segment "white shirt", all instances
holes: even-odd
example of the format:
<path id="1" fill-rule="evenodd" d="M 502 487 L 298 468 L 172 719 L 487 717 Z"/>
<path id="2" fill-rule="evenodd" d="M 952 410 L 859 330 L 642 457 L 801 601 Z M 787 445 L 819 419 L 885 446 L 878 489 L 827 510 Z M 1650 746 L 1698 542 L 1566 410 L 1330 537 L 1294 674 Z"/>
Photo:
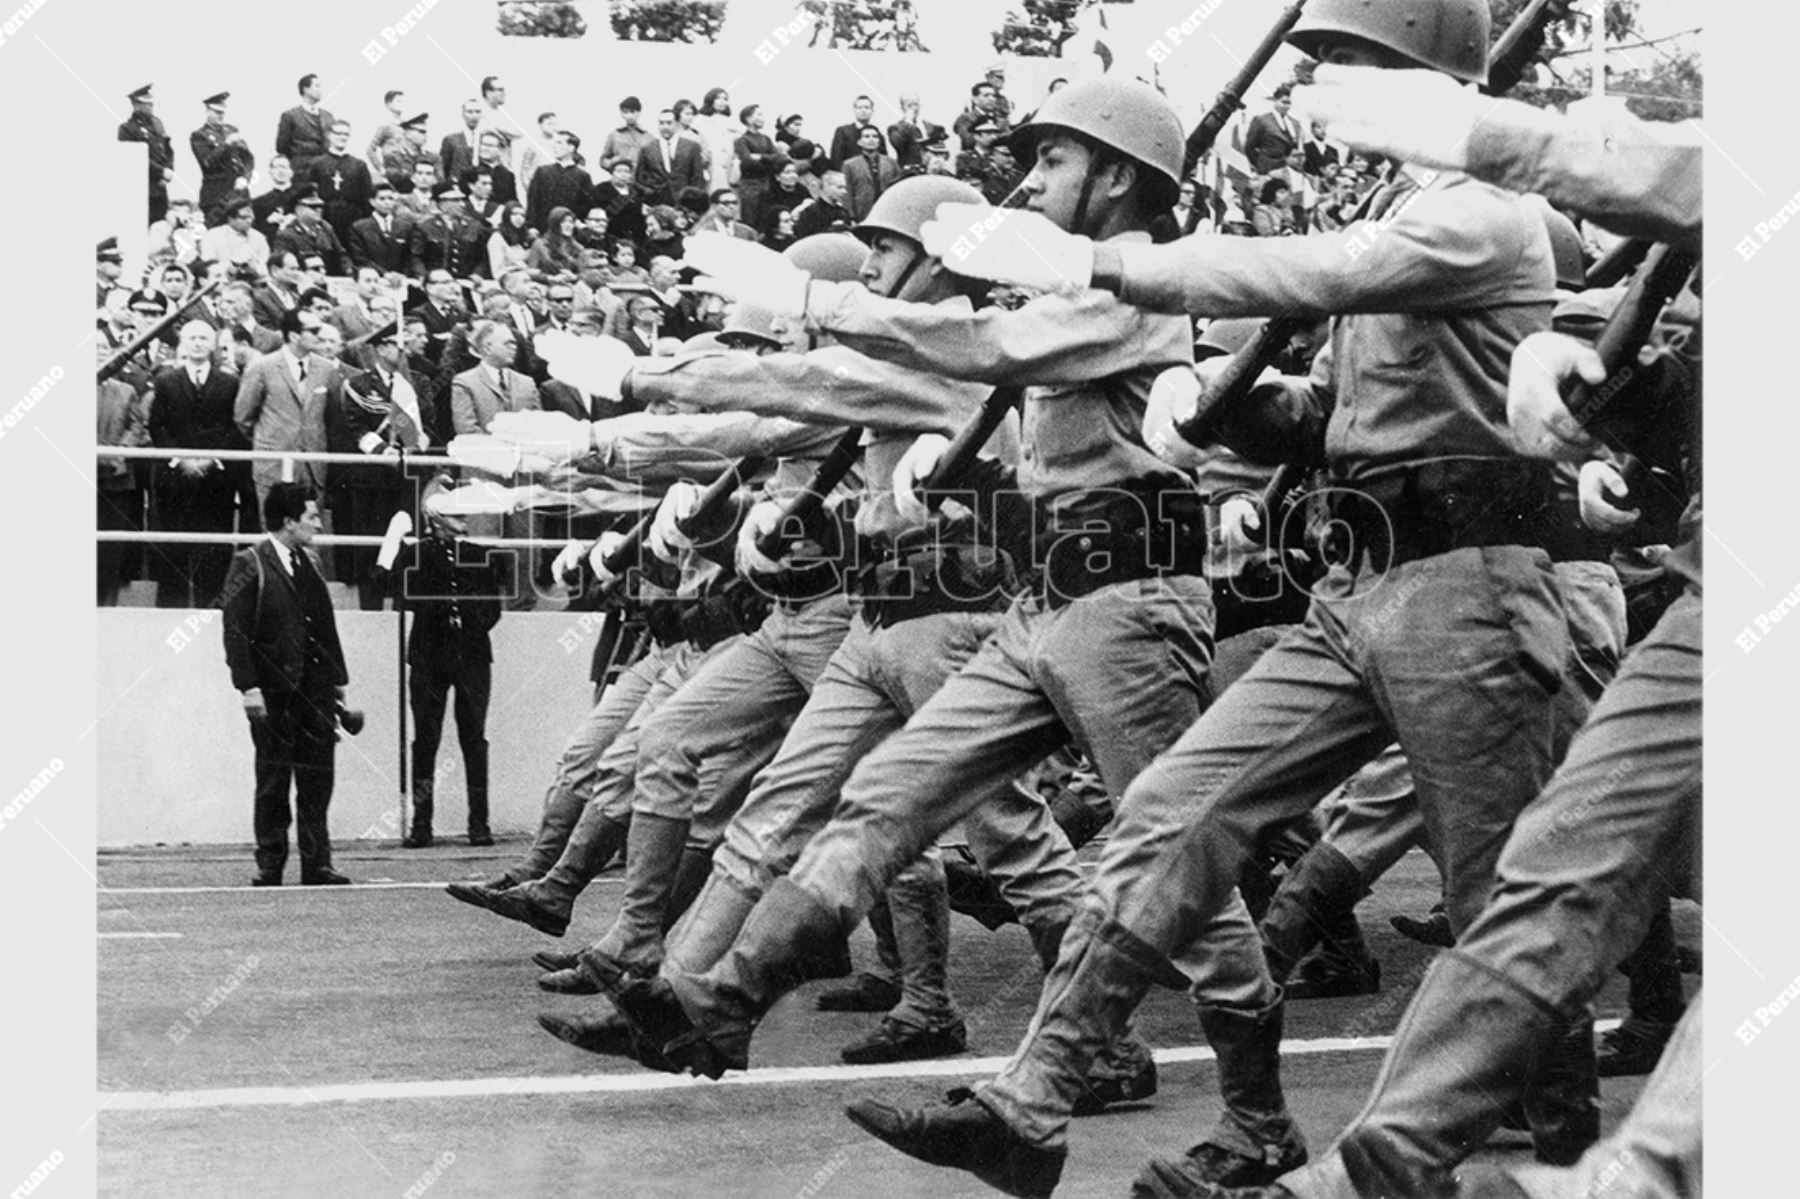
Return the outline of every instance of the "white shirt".
<path id="1" fill-rule="evenodd" d="M 289 373 L 298 388 L 303 383 L 304 375 L 304 365 L 300 359 L 294 355 L 290 347 L 284 346 L 281 351 Z"/>
<path id="2" fill-rule="evenodd" d="M 295 573 L 295 564 L 293 558 L 296 551 L 286 545 L 271 532 L 267 538 L 277 551 L 277 558 L 291 579 Z"/>

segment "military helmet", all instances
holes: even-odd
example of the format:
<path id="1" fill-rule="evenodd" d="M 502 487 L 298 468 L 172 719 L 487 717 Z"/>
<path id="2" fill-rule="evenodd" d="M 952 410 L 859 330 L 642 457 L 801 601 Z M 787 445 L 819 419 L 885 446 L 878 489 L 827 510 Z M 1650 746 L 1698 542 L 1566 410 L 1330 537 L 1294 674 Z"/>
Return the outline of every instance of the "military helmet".
<path id="1" fill-rule="evenodd" d="M 971 184 L 945 176 L 919 175 L 901 179 L 880 195 L 862 222 L 853 228 L 853 234 L 867 244 L 878 232 L 890 232 L 922 244 L 923 238 L 920 231 L 924 223 L 934 219 L 938 206 L 945 203 L 986 204 L 983 196 Z"/>
<path id="2" fill-rule="evenodd" d="M 1224 355 L 1235 355 L 1253 339 L 1265 323 L 1262 318 L 1219 318 L 1210 322 L 1206 328 L 1196 339 L 1194 345 L 1196 359 Z"/>
<path id="3" fill-rule="evenodd" d="M 718 333 L 720 343 L 733 348 L 739 348 L 745 340 L 755 340 L 778 348 L 782 344 L 774 329 L 775 314 L 772 310 L 741 301 L 732 304 L 723 326 Z"/>
<path id="4" fill-rule="evenodd" d="M 845 233 L 817 233 L 794 242 L 782 252 L 783 257 L 791 264 L 821 282 L 851 282 L 857 280 L 867 251 L 861 242 Z"/>
<path id="5" fill-rule="evenodd" d="M 1080 134 L 1143 165 L 1144 195 L 1151 206 L 1159 209 L 1173 205 L 1177 197 L 1185 153 L 1185 134 L 1173 107 L 1149 85 L 1108 75 L 1064 87 L 1047 98 L 1030 121 L 1013 131 L 1006 141 L 1022 164 L 1034 162 L 1037 142 L 1048 130 L 1065 130 Z"/>
<path id="6" fill-rule="evenodd" d="M 1538 197 L 1541 216 L 1548 234 L 1552 250 L 1557 289 L 1581 292 L 1586 286 L 1586 270 L 1581 237 L 1573 221 Z"/>
<path id="7" fill-rule="evenodd" d="M 1315 58 L 1321 45 L 1345 34 L 1391 50 L 1420 65 L 1477 85 L 1486 83 L 1491 21 L 1488 0 L 1310 0 L 1286 41 Z"/>

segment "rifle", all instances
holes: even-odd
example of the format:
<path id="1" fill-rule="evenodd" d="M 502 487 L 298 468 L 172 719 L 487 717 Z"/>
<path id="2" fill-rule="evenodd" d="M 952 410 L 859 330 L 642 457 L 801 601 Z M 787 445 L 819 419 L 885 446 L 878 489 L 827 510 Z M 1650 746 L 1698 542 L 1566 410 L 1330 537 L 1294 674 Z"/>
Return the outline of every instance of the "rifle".
<path id="1" fill-rule="evenodd" d="M 776 525 L 756 540 L 756 550 L 771 560 L 780 560 L 792 543 L 805 535 L 802 531 L 816 520 L 829 494 L 847 475 L 859 457 L 863 432 L 862 427 L 849 427 L 820 462 L 806 488 L 786 504 Z"/>
<path id="2" fill-rule="evenodd" d="M 1651 250 L 1619 305 L 1600 332 L 1594 347 L 1608 373 L 1600 385 L 1591 385 L 1578 378 L 1564 385 L 1564 398 L 1569 411 L 1585 428 L 1592 425 L 1629 387 L 1639 374 L 1638 352 L 1646 344 L 1663 309 L 1682 291 L 1699 260 L 1696 253 L 1660 244 Z"/>
<path id="3" fill-rule="evenodd" d="M 924 500 L 929 510 L 935 512 L 948 492 L 953 491 L 967 474 L 982 448 L 1004 420 L 1007 414 L 1022 402 L 1023 389 L 1015 386 L 1002 386 L 991 392 L 974 418 L 959 430 L 928 477 L 916 483 L 915 490 Z"/>
<path id="4" fill-rule="evenodd" d="M 676 523 L 677 532 L 692 542 L 706 536 L 727 504 L 729 504 L 744 481 L 760 473 L 768 465 L 768 459 L 762 455 L 751 454 L 742 458 L 703 490 L 692 511 Z"/>
<path id="5" fill-rule="evenodd" d="M 1284 463 L 1277 469 L 1260 495 L 1261 525 L 1257 530 L 1244 530 L 1250 539 L 1265 546 L 1274 544 L 1275 529 L 1284 523 L 1290 506 L 1288 502 L 1289 493 L 1302 484 L 1313 468 L 1308 462 L 1295 460 Z"/>
<path id="6" fill-rule="evenodd" d="M 1584 279 L 1585 288 L 1590 289 L 1611 287 L 1627 277 L 1643 262 L 1653 243 L 1643 239 L 1625 239 L 1618 243 L 1588 269 Z"/>
<path id="7" fill-rule="evenodd" d="M 119 373 L 135 355 L 170 329 L 192 307 L 221 289 L 227 280 L 217 279 L 194 292 L 180 304 L 116 352 L 97 369 L 97 382 L 105 382 Z"/>
<path id="8" fill-rule="evenodd" d="M 1525 70 L 1543 47 L 1549 23 L 1567 19 L 1573 0 L 1531 0 L 1491 48 L 1488 62 L 1487 81 L 1481 90 L 1491 96 L 1504 95 L 1519 83 Z"/>
<path id="9" fill-rule="evenodd" d="M 1215 143 L 1225 123 L 1241 108 L 1244 95 L 1275 54 L 1300 17 L 1305 0 L 1295 0 L 1283 10 L 1257 47 L 1219 93 L 1214 103 L 1188 137 L 1182 173 L 1184 178 L 1191 176 L 1200 159 Z"/>

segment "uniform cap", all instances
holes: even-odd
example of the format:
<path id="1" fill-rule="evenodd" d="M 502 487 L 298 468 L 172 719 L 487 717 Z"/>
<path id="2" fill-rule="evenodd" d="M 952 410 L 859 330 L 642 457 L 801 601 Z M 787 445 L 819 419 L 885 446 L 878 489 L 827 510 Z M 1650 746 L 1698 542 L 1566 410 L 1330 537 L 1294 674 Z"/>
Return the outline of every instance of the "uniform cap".
<path id="1" fill-rule="evenodd" d="M 211 107 L 223 107 L 229 99 L 230 93 L 222 91 L 207 97 L 203 99 L 203 105 Z"/>

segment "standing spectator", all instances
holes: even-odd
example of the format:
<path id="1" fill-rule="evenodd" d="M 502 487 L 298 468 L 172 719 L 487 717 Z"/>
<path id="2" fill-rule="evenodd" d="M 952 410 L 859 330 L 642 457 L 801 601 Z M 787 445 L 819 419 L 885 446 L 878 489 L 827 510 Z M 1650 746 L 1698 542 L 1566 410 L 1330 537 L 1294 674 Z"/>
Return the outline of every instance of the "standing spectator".
<path id="1" fill-rule="evenodd" d="M 991 83 L 984 80 L 971 87 L 971 104 L 953 121 L 953 130 L 963 150 L 967 150 L 973 143 L 973 130 L 976 125 L 985 121 L 993 122 L 998 132 L 1005 132 L 1006 122 L 1000 110 L 998 92 Z"/>
<path id="2" fill-rule="evenodd" d="M 567 131 L 558 131 L 553 144 L 556 157 L 554 162 L 538 168 L 532 175 L 527 194 L 527 221 L 534 228 L 548 232 L 550 225 L 550 214 L 553 209 L 563 208 L 573 212 L 585 212 L 590 206 L 589 199 L 593 192 L 593 181 L 586 171 L 573 163 L 574 144 Z"/>
<path id="3" fill-rule="evenodd" d="M 1198 184 L 1189 178 L 1181 182 L 1176 203 L 1171 210 L 1152 219 L 1149 229 L 1152 241 L 1159 244 L 1177 240 L 1197 232 L 1212 233 L 1213 226 L 1210 214 L 1198 201 Z"/>
<path id="4" fill-rule="evenodd" d="M 901 118 L 887 128 L 887 136 L 891 145 L 893 157 L 905 175 L 926 173 L 926 147 L 931 143 L 942 140 L 947 133 L 943 126 L 923 119 L 920 115 L 921 104 L 917 92 L 902 92 L 899 99 Z"/>
<path id="5" fill-rule="evenodd" d="M 331 122 L 327 151 L 314 160 L 301 178 L 303 184 L 311 184 L 324 202 L 323 217 L 340 243 L 348 243 L 352 225 L 371 213 L 372 178 L 367 164 L 348 153 L 352 127 L 347 120 L 338 119 Z M 415 135 L 422 146 L 422 135 Z M 333 274 L 343 273 L 340 266 Z"/>
<path id="6" fill-rule="evenodd" d="M 277 155 L 270 159 L 268 167 L 271 185 L 268 190 L 253 198 L 254 227 L 270 241 L 291 218 L 290 214 L 292 199 L 297 187 L 293 179 L 292 167 L 286 156 Z M 231 132 L 236 133 L 235 127 L 226 126 Z"/>
<path id="7" fill-rule="evenodd" d="M 375 128 L 375 136 L 369 139 L 369 149 L 363 153 L 363 161 L 369 163 L 369 173 L 378 177 L 387 174 L 387 156 L 390 151 L 397 150 L 406 140 L 406 131 L 399 119 L 406 113 L 406 92 L 391 89 L 381 96 L 381 106 L 387 110 L 388 118 Z"/>
<path id="8" fill-rule="evenodd" d="M 874 107 L 873 101 L 868 95 L 858 95 L 853 102 L 853 121 L 838 127 L 834 131 L 828 154 L 831 165 L 839 169 L 843 168 L 845 163 L 862 152 L 862 134 L 865 129 L 874 129 L 878 139 L 877 148 L 879 153 L 886 154 L 888 150 L 886 138 L 872 122 Z"/>
<path id="9" fill-rule="evenodd" d="M 348 678 L 330 598 L 310 545 L 321 526 L 317 502 L 309 488 L 281 482 L 270 489 L 261 507 L 269 538 L 233 556 L 224 591 L 224 645 L 233 686 L 241 693 L 255 748 L 256 778 L 254 816 L 257 870 L 252 886 L 280 886 L 288 852 L 288 824 L 296 823 L 303 885 L 342 885 L 350 881 L 332 868 L 327 813 L 333 790 L 337 710 L 344 702 Z"/>
<path id="10" fill-rule="evenodd" d="M 797 239 L 828 231 L 847 231 L 853 223 L 851 216 L 845 205 L 847 191 L 844 172 L 829 169 L 820 178 L 820 194 L 795 209 L 795 234 Z"/>
<path id="11" fill-rule="evenodd" d="M 285 251 L 299 255 L 303 261 L 309 255 L 318 255 L 323 261 L 326 273 L 330 275 L 344 275 L 347 269 L 347 254 L 332 227 L 324 219 L 325 201 L 317 184 L 304 184 L 296 193 L 293 203 L 294 220 L 278 232 L 271 245 L 271 253 Z"/>
<path id="12" fill-rule="evenodd" d="M 101 456 L 97 464 L 97 528 L 102 531 L 135 532 L 143 530 L 144 497 L 131 461 L 121 458 Z M 99 382 L 97 396 L 97 445 L 137 448 L 149 443 L 143 402 L 138 389 L 117 377 Z M 96 552 L 97 606 L 113 606 L 127 581 L 130 546 L 124 543 L 100 541 Z M 109 353 L 102 347 L 99 354 L 103 360 Z"/>
<path id="13" fill-rule="evenodd" d="M 400 136 L 385 147 L 380 165 L 370 162 L 373 177 L 384 178 L 398 189 L 410 187 L 414 165 L 422 160 L 437 165 L 438 160 L 428 148 L 428 114 L 421 113 L 406 119 L 394 127 Z"/>
<path id="14" fill-rule="evenodd" d="M 406 273 L 409 263 L 410 223 L 397 213 L 398 195 L 393 184 L 384 179 L 373 186 L 371 197 L 372 215 L 357 221 L 352 225 L 346 249 L 354 268 L 373 267 L 385 274 Z"/>
<path id="15" fill-rule="evenodd" d="M 324 410 L 327 386 L 322 380 L 329 373 L 331 364 L 316 355 L 322 320 L 312 313 L 296 308 L 283 315 L 279 326 L 283 341 L 281 348 L 253 360 L 241 378 L 234 404 L 234 419 L 240 433 L 248 439 L 253 449 L 276 451 L 322 451 L 325 447 Z M 253 464 L 253 479 L 259 502 L 265 500 L 271 487 L 281 479 L 280 461 L 258 461 Z M 316 463 L 295 463 L 294 478 L 315 484 L 322 476 Z"/>
<path id="16" fill-rule="evenodd" d="M 162 122 L 154 114 L 153 85 L 146 85 L 128 94 L 133 114 L 118 126 L 117 139 L 122 142 L 142 142 L 147 145 L 149 202 L 147 224 L 152 224 L 164 217 L 168 204 L 168 183 L 173 177 L 174 153 L 172 143 Z"/>
<path id="17" fill-rule="evenodd" d="M 517 177 L 521 185 L 528 191 L 532 180 L 538 171 L 551 162 L 559 160 L 555 150 L 557 140 L 560 133 L 560 119 L 557 113 L 549 110 L 538 114 L 536 134 L 525 139 L 523 147 L 519 153 Z M 479 150 L 480 141 L 478 137 L 477 144 Z"/>
<path id="18" fill-rule="evenodd" d="M 634 182 L 635 172 L 634 164 L 621 161 L 614 163 L 607 181 L 597 187 L 591 199 L 592 205 L 604 211 L 607 218 L 607 229 L 610 237 L 638 242 L 644 235 L 644 208 Z"/>
<path id="19" fill-rule="evenodd" d="M 489 171 L 493 179 L 493 199 L 501 205 L 521 199 L 522 195 L 515 173 L 503 160 L 500 143 L 490 134 L 484 134 L 478 137 L 476 167 Z M 466 189 L 468 185 L 466 169 L 462 177 L 447 178 L 447 181 L 458 182 Z"/>
<path id="20" fill-rule="evenodd" d="M 271 248 L 266 238 L 253 227 L 255 213 L 253 201 L 241 197 L 221 203 L 219 210 L 223 223 L 207 230 L 201 240 L 201 254 L 208 262 L 223 263 L 235 277 L 260 279 L 266 276 Z"/>
<path id="21" fill-rule="evenodd" d="M 704 179 L 696 179 L 691 184 L 705 191 L 712 188 L 733 186 L 737 181 L 734 175 L 736 165 L 734 143 L 742 128 L 732 119 L 730 98 L 726 88 L 716 87 L 706 91 L 692 129 L 705 146 L 705 166 L 710 173 L 711 185 Z M 681 184 L 670 195 L 678 195 Z"/>
<path id="22" fill-rule="evenodd" d="M 250 174 L 256 169 L 256 158 L 236 125 L 225 124 L 225 102 L 231 98 L 231 92 L 219 92 L 200 102 L 206 106 L 206 120 L 188 136 L 188 148 L 194 152 L 194 161 L 200 164 L 200 212 L 209 224 L 218 224 L 219 207 L 237 191 L 248 195 Z M 269 161 L 269 174 L 279 188 L 285 188 L 288 181 L 276 176 L 274 159 Z M 266 228 L 260 231 L 266 237 L 272 233 Z"/>
<path id="23" fill-rule="evenodd" d="M 848 193 L 848 207 L 853 219 L 857 221 L 864 219 L 880 195 L 901 178 L 900 168 L 892 157 L 883 152 L 884 138 L 874 125 L 866 125 L 861 128 L 856 152 L 841 167 Z"/>
<path id="24" fill-rule="evenodd" d="M 531 245 L 526 258 L 525 267 L 533 278 L 548 282 L 553 279 L 571 278 L 580 270 L 582 246 L 575 238 L 576 219 L 569 208 L 560 206 L 551 210 L 544 233 Z"/>
<path id="25" fill-rule="evenodd" d="M 1291 107 L 1291 85 L 1284 84 L 1274 89 L 1271 112 L 1259 114 L 1251 120 L 1243 138 L 1242 152 L 1249 161 L 1252 172 L 1259 175 L 1267 175 L 1285 164 L 1290 153 L 1300 147 L 1302 140 L 1298 122 L 1289 115 Z"/>
<path id="26" fill-rule="evenodd" d="M 172 451 L 169 461 L 158 463 L 156 494 L 159 527 L 176 533 L 232 533 L 238 497 L 238 481 L 221 460 L 208 456 L 204 451 L 242 449 L 245 444 L 233 416 L 240 383 L 237 375 L 213 365 L 218 338 L 214 328 L 192 320 L 181 328 L 175 362 L 155 374 L 147 429 L 149 442 Z M 158 608 L 209 608 L 216 605 L 232 552 L 229 545 L 167 544 L 155 551 Z"/>
<path id="27" fill-rule="evenodd" d="M 496 412 L 534 410 L 541 407 L 536 386 L 529 377 L 513 367 L 519 344 L 511 325 L 485 319 L 476 323 L 471 333 L 471 347 L 478 359 L 477 365 L 455 375 L 451 388 L 451 406 L 453 426 L 457 434 L 484 433 Z"/>
<path id="28" fill-rule="evenodd" d="M 333 116 L 321 107 L 322 87 L 318 74 L 308 74 L 300 78 L 297 86 L 302 103 L 281 115 L 275 140 L 275 151 L 288 159 L 297 177 L 303 178 L 312 161 L 326 152 Z"/>
<path id="29" fill-rule="evenodd" d="M 788 151 L 790 157 L 802 157 L 793 153 L 792 148 L 796 142 L 805 141 L 803 134 L 804 118 L 801 113 L 793 113 L 778 119 L 776 127 L 775 140 Z"/>
<path id="30" fill-rule="evenodd" d="M 485 106 L 476 129 L 476 140 L 479 147 L 479 135 L 484 132 L 492 132 L 498 137 L 502 159 L 510 163 L 513 158 L 513 143 L 519 127 L 512 117 L 503 110 L 508 95 L 505 86 L 496 75 L 483 78 L 480 86 L 481 100 Z M 521 176 L 528 175 L 531 168 L 527 165 L 521 168 Z M 528 147 L 522 161 L 530 162 L 530 147 Z"/>
<path id="31" fill-rule="evenodd" d="M 992 87 L 995 97 L 995 105 L 994 112 L 998 120 L 1004 125 L 1010 127 L 1013 123 L 1014 106 L 1004 92 L 1006 81 L 1006 72 L 1004 63 L 997 63 L 985 72 L 984 81 Z"/>
<path id="32" fill-rule="evenodd" d="M 657 136 L 641 149 L 635 176 L 639 197 L 646 205 L 671 205 L 682 189 L 693 187 L 704 189 L 707 171 L 701 159 L 701 143 L 680 135 L 672 109 L 657 113 Z"/>
<path id="33" fill-rule="evenodd" d="M 759 104 L 749 104 L 740 113 L 745 132 L 735 140 L 734 151 L 738 165 L 738 183 L 735 192 L 741 203 L 742 217 L 754 230 L 763 219 L 765 199 L 773 177 L 780 164 L 788 160 L 773 139 L 764 133 L 765 119 Z M 715 201 L 717 192 L 723 189 L 714 187 Z"/>
<path id="34" fill-rule="evenodd" d="M 642 104 L 637 96 L 628 96 L 618 105 L 622 124 L 608 134 L 602 146 L 599 165 L 602 172 L 610 172 L 615 164 L 622 162 L 635 168 L 643 147 L 651 138 L 651 134 L 640 126 Z"/>
<path id="35" fill-rule="evenodd" d="M 483 111 L 482 102 L 477 98 L 462 103 L 461 112 L 464 128 L 442 138 L 438 155 L 439 169 L 445 179 L 459 180 L 463 172 L 475 163 L 477 130 Z"/>
<path id="36" fill-rule="evenodd" d="M 96 310 L 107 308 L 111 302 L 125 294 L 119 283 L 122 273 L 123 257 L 118 245 L 117 236 L 105 238 L 98 243 L 96 261 Z"/>
<path id="37" fill-rule="evenodd" d="M 1305 172 L 1323 185 L 1328 185 L 1341 159 L 1338 147 L 1326 140 L 1324 124 L 1314 120 L 1310 124 L 1309 135 L 1302 148 L 1304 153 L 1303 168 Z"/>
<path id="38" fill-rule="evenodd" d="M 412 812 L 409 830 L 401 843 L 407 848 L 425 848 L 433 843 L 436 767 L 446 707 L 454 690 L 454 713 L 466 780 L 468 809 L 467 836 L 470 846 L 492 846 L 488 809 L 488 748 L 485 725 L 491 689 L 492 653 L 489 632 L 499 620 L 501 580 L 488 551 L 458 537 L 451 523 L 426 512 L 425 535 L 397 560 L 392 585 L 405 588 L 405 603 L 415 613 L 407 645 L 408 689 L 415 731 L 411 749 Z"/>
<path id="39" fill-rule="evenodd" d="M 466 195 L 466 206 L 469 213 L 482 228 L 484 241 L 487 232 L 497 228 L 506 204 L 495 197 L 495 181 L 493 171 L 484 165 L 468 169 L 460 183 Z"/>

